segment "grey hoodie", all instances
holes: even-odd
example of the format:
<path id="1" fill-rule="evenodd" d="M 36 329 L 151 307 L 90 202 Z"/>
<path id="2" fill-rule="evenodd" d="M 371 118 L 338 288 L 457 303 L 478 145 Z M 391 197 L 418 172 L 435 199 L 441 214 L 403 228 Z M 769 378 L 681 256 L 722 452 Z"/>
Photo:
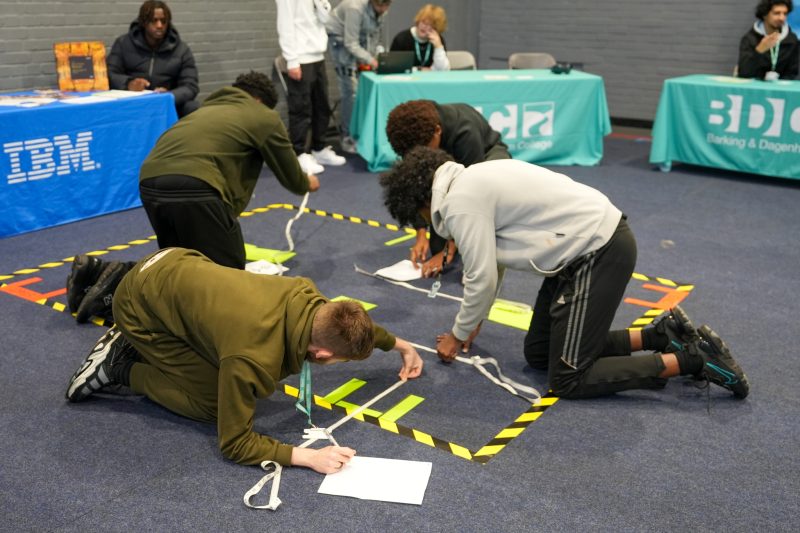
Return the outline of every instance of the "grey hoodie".
<path id="1" fill-rule="evenodd" d="M 544 276 L 553 276 L 575 259 L 600 248 L 608 242 L 620 221 L 622 214 L 603 194 L 564 175 L 519 160 L 494 160 L 466 167 L 450 161 L 437 169 L 432 186 L 431 215 L 433 227 L 441 237 L 453 238 L 461 254 L 464 266 L 464 299 L 452 330 L 456 338 L 464 340 L 487 315 L 498 291 L 505 268 L 527 271 Z"/>

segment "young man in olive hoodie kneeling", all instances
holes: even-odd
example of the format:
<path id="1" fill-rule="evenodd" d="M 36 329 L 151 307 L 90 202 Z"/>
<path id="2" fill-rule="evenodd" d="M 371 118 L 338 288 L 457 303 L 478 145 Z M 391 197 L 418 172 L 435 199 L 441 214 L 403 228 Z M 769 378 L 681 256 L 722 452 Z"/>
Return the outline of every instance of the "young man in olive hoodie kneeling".
<path id="1" fill-rule="evenodd" d="M 332 473 L 346 464 L 356 451 L 332 445 L 321 449 L 296 448 L 252 431 L 256 400 L 270 396 L 283 378 L 300 372 L 305 361 L 324 364 L 369 357 L 375 347 L 384 351 L 399 350 L 402 360 L 400 379 L 419 377 L 423 363 L 418 353 L 407 341 L 397 338 L 373 322 L 360 305 L 354 302 L 329 302 L 308 278 L 265 276 L 220 266 L 195 251 L 170 247 L 148 256 L 127 273 L 117 288 L 113 302 L 116 324 L 103 336 L 69 382 L 66 398 L 75 403 L 112 384 L 122 384 L 176 413 L 197 420 L 217 423 L 219 446 L 224 456 L 241 464 L 256 464 L 269 459 L 284 465 L 306 466 L 320 473 Z"/>

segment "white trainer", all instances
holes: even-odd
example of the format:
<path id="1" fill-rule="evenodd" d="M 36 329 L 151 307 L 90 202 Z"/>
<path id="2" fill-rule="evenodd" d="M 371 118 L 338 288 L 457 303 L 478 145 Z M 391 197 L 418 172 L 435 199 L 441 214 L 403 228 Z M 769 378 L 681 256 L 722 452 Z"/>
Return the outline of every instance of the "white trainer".
<path id="1" fill-rule="evenodd" d="M 320 173 L 325 170 L 323 166 L 319 163 L 317 161 L 313 155 L 309 153 L 304 153 L 298 156 L 298 161 L 300 165 L 302 170 L 308 175 L 315 175 Z"/>
<path id="2" fill-rule="evenodd" d="M 353 138 L 349 136 L 344 136 L 341 141 L 341 145 L 342 151 L 353 154 L 357 154 L 357 143 Z"/>
<path id="3" fill-rule="evenodd" d="M 346 162 L 345 157 L 336 154 L 331 146 L 327 146 L 321 150 L 317 151 L 312 150 L 311 153 L 318 163 L 322 165 L 335 166 L 343 166 Z"/>

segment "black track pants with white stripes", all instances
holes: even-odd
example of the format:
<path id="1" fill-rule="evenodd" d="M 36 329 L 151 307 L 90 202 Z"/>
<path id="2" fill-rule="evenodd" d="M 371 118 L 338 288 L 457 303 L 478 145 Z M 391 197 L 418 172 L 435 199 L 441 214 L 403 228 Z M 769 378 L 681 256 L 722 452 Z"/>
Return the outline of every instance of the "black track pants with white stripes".
<path id="1" fill-rule="evenodd" d="M 576 260 L 554 277 L 546 278 L 542 284 L 534 308 L 534 315 L 525 341 L 524 354 L 532 368 L 547 369 L 550 387 L 557 396 L 565 398 L 585 398 L 605 395 L 624 390 L 662 388 L 667 381 L 657 376 L 665 369 L 659 355 L 627 356 L 609 356 L 603 353 L 610 327 L 634 268 L 636 260 L 636 241 L 624 217 L 611 239 L 605 246 Z"/>

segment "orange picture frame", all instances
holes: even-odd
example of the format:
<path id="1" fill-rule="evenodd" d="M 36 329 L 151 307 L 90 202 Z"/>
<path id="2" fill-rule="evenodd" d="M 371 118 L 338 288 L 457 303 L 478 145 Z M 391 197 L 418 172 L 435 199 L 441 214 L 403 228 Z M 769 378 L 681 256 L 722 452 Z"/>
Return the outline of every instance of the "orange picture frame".
<path id="1" fill-rule="evenodd" d="M 76 91 L 109 90 L 109 84 L 105 56 L 105 45 L 99 41 L 87 41 L 85 42 L 67 42 L 54 44 L 54 51 L 56 62 L 59 91 Z"/>

